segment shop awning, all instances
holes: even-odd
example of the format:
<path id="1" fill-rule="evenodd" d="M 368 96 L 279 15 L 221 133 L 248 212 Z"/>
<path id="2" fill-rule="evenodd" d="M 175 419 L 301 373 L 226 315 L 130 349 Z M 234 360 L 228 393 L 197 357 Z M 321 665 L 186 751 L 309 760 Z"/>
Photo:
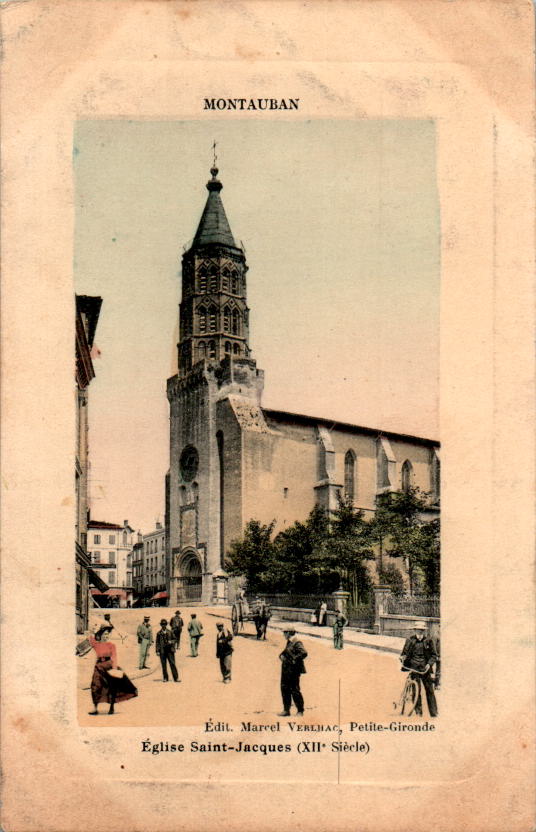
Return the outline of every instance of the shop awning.
<path id="1" fill-rule="evenodd" d="M 165 591 L 161 591 L 157 593 L 149 600 L 157 600 L 164 599 L 169 597 L 167 592 Z"/>
<path id="2" fill-rule="evenodd" d="M 100 594 L 105 593 L 108 589 L 108 584 L 104 581 L 102 579 L 94 569 L 88 568 L 88 576 L 90 584 L 97 588 L 96 590 L 91 590 L 91 594 Z"/>
<path id="3" fill-rule="evenodd" d="M 107 588 L 107 589 L 103 591 L 99 589 L 91 589 L 90 591 L 92 595 L 105 595 L 113 597 L 118 597 L 123 599 L 127 599 L 127 594 L 124 590 L 116 589 L 111 589 Z"/>

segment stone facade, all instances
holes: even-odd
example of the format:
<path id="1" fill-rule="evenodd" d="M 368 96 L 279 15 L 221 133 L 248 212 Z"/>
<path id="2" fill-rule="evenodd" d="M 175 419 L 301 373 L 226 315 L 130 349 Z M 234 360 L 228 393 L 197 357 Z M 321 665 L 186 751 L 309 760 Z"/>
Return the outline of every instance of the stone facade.
<path id="1" fill-rule="evenodd" d="M 355 506 L 373 513 L 377 493 L 414 485 L 433 494 L 439 503 L 439 444 L 432 440 L 261 408 L 264 375 L 250 355 L 246 282 L 247 267 L 243 250 L 234 242 L 220 197 L 221 186 L 215 167 L 208 185 L 209 197 L 191 248 L 183 256 L 178 355 L 178 374 L 167 381 L 170 407 L 170 469 L 166 479 L 166 528 L 168 537 L 170 605 L 188 602 L 224 603 L 224 556 L 232 540 L 240 536 L 247 521 L 254 518 L 266 524 L 276 519 L 276 531 L 306 517 L 315 504 L 334 510 L 340 493 L 352 498 Z"/>

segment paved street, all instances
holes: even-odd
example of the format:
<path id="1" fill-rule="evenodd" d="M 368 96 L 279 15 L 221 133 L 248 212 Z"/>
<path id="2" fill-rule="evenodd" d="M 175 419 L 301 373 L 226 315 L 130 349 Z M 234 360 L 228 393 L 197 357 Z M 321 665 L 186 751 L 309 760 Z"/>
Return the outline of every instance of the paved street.
<path id="1" fill-rule="evenodd" d="M 149 656 L 150 671 L 139 671 L 136 630 L 145 613 L 150 615 L 154 635 L 162 617 L 168 618 L 175 610 L 161 609 L 110 610 L 115 629 L 112 639 L 117 646 L 118 662 L 138 687 L 138 697 L 116 705 L 116 714 L 106 716 L 107 705 L 101 704 L 102 716 L 88 716 L 92 706 L 89 688 L 95 659 L 93 651 L 77 661 L 79 669 L 79 720 L 85 726 L 120 726 L 201 725 L 210 718 L 236 724 L 245 721 L 273 723 L 282 709 L 280 693 L 280 663 L 278 656 L 286 643 L 280 629 L 269 628 L 266 641 L 256 641 L 253 622 L 246 622 L 243 634 L 234 638 L 232 683 L 223 685 L 215 652 L 216 623 L 219 619 L 217 609 L 202 607 L 189 609 L 185 607 L 181 611 L 186 625 L 193 610 L 203 624 L 205 635 L 200 642 L 199 657 L 190 658 L 187 631 L 183 631 L 180 649 L 176 655 L 181 680 L 180 684 L 162 682 L 160 662 L 152 645 Z M 398 698 L 405 679 L 395 654 L 349 646 L 341 651 L 335 651 L 330 640 L 300 634 L 308 655 L 301 686 L 305 701 L 305 722 L 326 723 L 398 719 L 392 701 Z M 230 611 L 225 607 L 221 612 L 227 617 Z M 223 620 L 230 629 L 230 621 L 224 616 Z"/>

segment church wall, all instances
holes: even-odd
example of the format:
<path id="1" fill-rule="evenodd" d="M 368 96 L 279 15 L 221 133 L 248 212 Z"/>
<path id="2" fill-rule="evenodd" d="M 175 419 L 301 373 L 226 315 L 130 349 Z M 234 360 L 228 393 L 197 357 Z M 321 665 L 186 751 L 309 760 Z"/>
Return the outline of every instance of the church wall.
<path id="1" fill-rule="evenodd" d="M 227 399 L 217 403 L 216 410 L 216 432 L 221 431 L 223 439 L 224 485 L 223 514 L 223 553 L 227 552 L 232 540 L 240 537 L 243 530 L 242 505 L 242 430 Z"/>

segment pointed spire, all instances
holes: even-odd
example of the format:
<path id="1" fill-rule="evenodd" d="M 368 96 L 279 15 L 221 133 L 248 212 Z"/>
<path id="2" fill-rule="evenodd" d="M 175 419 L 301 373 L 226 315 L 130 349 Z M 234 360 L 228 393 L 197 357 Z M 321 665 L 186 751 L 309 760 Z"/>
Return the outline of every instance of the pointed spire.
<path id="1" fill-rule="evenodd" d="M 192 245 L 193 247 L 211 243 L 217 243 L 237 247 L 228 222 L 220 195 L 223 185 L 217 178 L 218 168 L 214 165 L 210 170 L 212 177 L 206 185 L 209 195 L 196 233 Z"/>

